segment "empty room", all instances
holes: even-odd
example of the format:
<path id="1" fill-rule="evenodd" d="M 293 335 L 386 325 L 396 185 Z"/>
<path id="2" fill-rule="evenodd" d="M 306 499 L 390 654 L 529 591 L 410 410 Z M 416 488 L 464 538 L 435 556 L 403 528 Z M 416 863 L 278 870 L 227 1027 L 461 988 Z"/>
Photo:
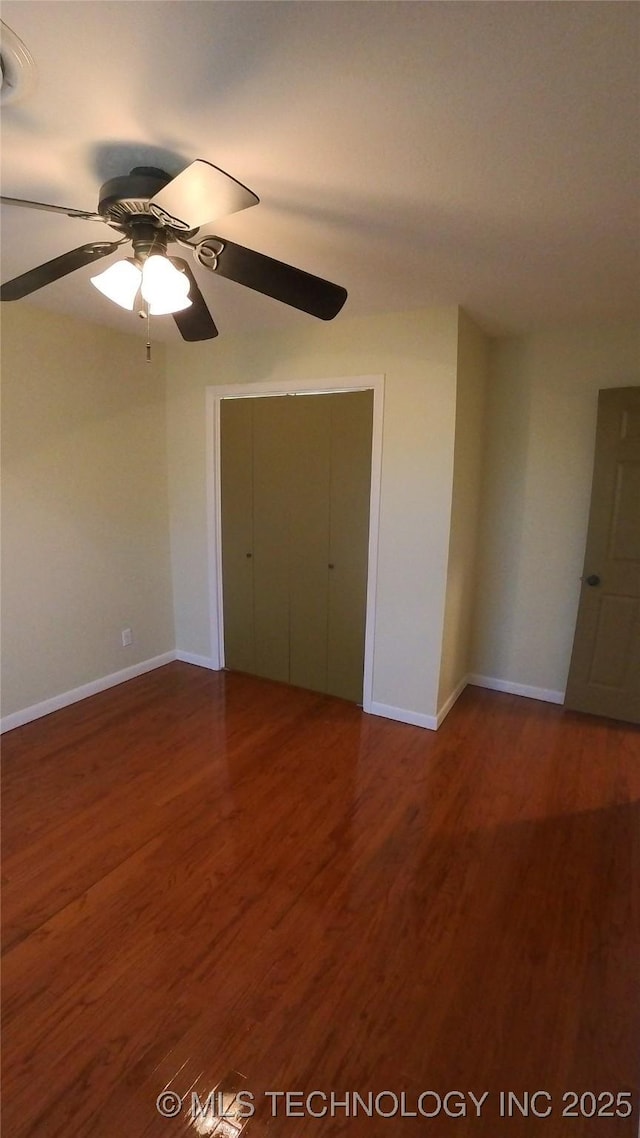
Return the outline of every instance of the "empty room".
<path id="1" fill-rule="evenodd" d="M 1 380 L 2 384 L 2 1133 L 9 1138 L 165 1138 L 185 1133 L 229 1138 L 413 1138 L 637 1138 L 639 1118 L 640 941 L 640 8 L 636 3 L 398 0 L 5 0 L 2 6 Z"/>

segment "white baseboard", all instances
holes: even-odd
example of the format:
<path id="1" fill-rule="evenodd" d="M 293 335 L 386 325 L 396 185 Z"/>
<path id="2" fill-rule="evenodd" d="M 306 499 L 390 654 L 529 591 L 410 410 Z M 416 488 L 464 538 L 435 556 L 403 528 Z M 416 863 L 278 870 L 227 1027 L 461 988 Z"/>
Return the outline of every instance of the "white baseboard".
<path id="1" fill-rule="evenodd" d="M 473 686 L 477 686 L 491 690 L 507 693 L 557 704 L 563 704 L 565 693 L 561 691 L 540 688 L 516 683 L 482 675 L 472 674 L 467 677 L 467 682 Z"/>
<path id="2" fill-rule="evenodd" d="M 365 710 L 373 714 L 430 730 L 437 730 L 469 682 L 469 678 L 465 676 L 437 712 L 435 716 L 414 712 L 406 709 L 380 703 L 372 702 Z"/>
<path id="3" fill-rule="evenodd" d="M 0 719 L 0 734 L 18 727 L 119 684 L 172 662 L 177 658 L 177 653 L 172 650 L 93 681 L 8 715 Z"/>
<path id="4" fill-rule="evenodd" d="M 468 676 L 465 676 L 460 682 L 444 703 L 438 710 L 436 717 L 436 724 L 438 728 L 442 723 L 451 709 L 470 681 Z"/>
<path id="5" fill-rule="evenodd" d="M 389 705 L 372 701 L 364 710 L 369 713 L 412 725 L 417 726 L 431 730 L 436 730 L 438 726 L 437 717 L 428 715 Z"/>
<path id="6" fill-rule="evenodd" d="M 467 685 L 477 686 L 488 689 L 557 704 L 564 704 L 564 692 L 515 683 L 474 673 L 464 677 L 434 716 L 427 715 L 380 703 L 373 702 L 365 710 L 384 717 L 431 730 L 437 730 L 441 725 L 448 714 Z"/>
<path id="7" fill-rule="evenodd" d="M 182 651 L 183 650 L 176 650 L 174 656 L 176 660 L 211 670 L 220 670 L 219 667 L 212 658 Z"/>
<path id="8" fill-rule="evenodd" d="M 18 727 L 176 660 L 211 670 L 219 670 L 214 659 L 178 650 L 172 650 L 53 697 L 10 714 L 0 719 L 0 734 Z M 455 703 L 467 684 L 556 704 L 564 703 L 564 692 L 513 683 L 493 677 L 471 674 L 463 679 L 434 716 L 373 701 L 363 709 L 369 713 L 430 730 L 437 730 Z"/>

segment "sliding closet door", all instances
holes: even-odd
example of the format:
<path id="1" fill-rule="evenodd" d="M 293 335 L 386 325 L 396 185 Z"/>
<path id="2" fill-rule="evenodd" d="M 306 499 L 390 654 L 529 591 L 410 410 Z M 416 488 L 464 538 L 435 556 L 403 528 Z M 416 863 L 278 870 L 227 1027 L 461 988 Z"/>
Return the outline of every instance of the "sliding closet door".
<path id="1" fill-rule="evenodd" d="M 222 528 L 223 537 L 222 550 L 225 644 L 225 660 L 227 667 L 254 674 L 256 668 L 253 605 L 253 407 L 256 401 L 249 399 L 221 400 L 220 412 L 221 440 Z"/>
<path id="2" fill-rule="evenodd" d="M 226 666 L 361 702 L 363 683 L 373 392 L 231 399 L 221 403 L 222 548 Z"/>
<path id="3" fill-rule="evenodd" d="M 290 462 L 288 444 L 291 400 L 286 397 L 247 399 L 253 406 L 253 607 L 255 654 L 255 674 L 282 681 L 289 682 L 289 534 Z"/>
<path id="4" fill-rule="evenodd" d="M 314 690 L 327 691 L 327 625 L 329 574 L 329 557 L 331 409 L 329 396 L 288 396 L 287 436 L 290 467 L 289 498 L 290 678 L 292 684 Z"/>
<path id="5" fill-rule="evenodd" d="M 367 581 L 373 409 L 373 391 L 362 391 L 337 394 L 326 397 L 331 406 L 331 475 L 330 530 L 327 667 L 327 692 L 358 702 L 362 702 Z"/>

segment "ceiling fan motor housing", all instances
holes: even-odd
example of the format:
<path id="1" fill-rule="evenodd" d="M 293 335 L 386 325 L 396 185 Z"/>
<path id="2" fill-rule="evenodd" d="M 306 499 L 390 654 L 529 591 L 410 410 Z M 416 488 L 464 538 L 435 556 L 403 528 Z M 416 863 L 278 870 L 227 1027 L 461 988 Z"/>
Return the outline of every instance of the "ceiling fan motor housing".
<path id="1" fill-rule="evenodd" d="M 99 194 L 98 211 L 107 221 L 117 225 L 128 224 L 133 217 L 141 215 L 152 224 L 158 224 L 149 209 L 149 200 L 173 179 L 165 171 L 152 167 L 136 167 L 126 176 L 121 176 L 109 180 L 102 185 Z"/>

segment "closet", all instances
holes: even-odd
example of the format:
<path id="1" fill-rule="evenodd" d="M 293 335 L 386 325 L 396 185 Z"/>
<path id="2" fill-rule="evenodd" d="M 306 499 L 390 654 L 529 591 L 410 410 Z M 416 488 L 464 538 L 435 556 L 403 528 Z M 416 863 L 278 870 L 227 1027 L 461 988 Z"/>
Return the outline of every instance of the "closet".
<path id="1" fill-rule="evenodd" d="M 370 495 L 373 392 L 369 390 L 339 393 L 222 399 L 220 407 L 222 548 L 225 666 L 234 669 L 333 694 L 357 702 L 362 702 Z"/>

